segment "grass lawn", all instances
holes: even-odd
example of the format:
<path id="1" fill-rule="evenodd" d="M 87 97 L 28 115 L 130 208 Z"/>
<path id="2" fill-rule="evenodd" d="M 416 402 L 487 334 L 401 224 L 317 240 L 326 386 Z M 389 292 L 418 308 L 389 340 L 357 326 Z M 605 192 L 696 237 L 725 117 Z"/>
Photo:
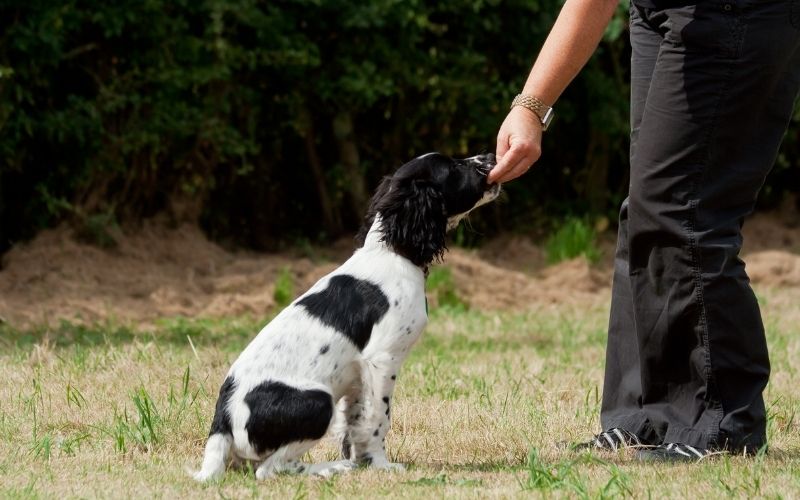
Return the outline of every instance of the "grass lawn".
<path id="1" fill-rule="evenodd" d="M 221 482 L 204 485 L 193 482 L 184 470 L 198 468 L 217 393 L 229 364 L 263 323 L 258 319 L 201 320 L 167 319 L 150 329 L 136 330 L 113 322 L 86 327 L 66 324 L 53 328 L 21 332 L 0 326 L 0 498 L 114 497 L 217 498 L 268 497 L 284 498 L 353 497 L 526 497 L 530 496 L 605 497 L 800 497 L 800 343 L 797 299 L 787 300 L 783 291 L 758 290 L 767 320 L 774 375 L 765 395 L 769 411 L 770 453 L 753 458 L 723 457 L 695 465 L 638 465 L 631 455 L 575 455 L 557 447 L 559 441 L 582 440 L 598 429 L 607 306 L 540 306 L 524 314 L 485 313 L 456 306 L 432 310 L 430 324 L 400 374 L 387 448 L 392 459 L 409 464 L 407 472 L 387 473 L 364 469 L 329 479 L 284 476 L 262 484 L 251 473 L 229 471 Z M 328 441 L 311 452 L 311 460 L 338 459 L 336 443 Z"/>

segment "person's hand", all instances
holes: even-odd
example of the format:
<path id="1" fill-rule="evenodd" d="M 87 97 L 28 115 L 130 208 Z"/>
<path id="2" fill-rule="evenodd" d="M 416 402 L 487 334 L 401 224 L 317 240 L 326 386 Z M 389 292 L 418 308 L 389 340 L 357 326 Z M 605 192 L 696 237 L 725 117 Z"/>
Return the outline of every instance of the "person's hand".
<path id="1" fill-rule="evenodd" d="M 542 125 L 537 116 L 531 111 L 521 106 L 514 106 L 506 117 L 498 133 L 496 150 L 497 164 L 490 172 L 488 178 L 488 183 L 504 183 L 523 175 L 539 158 L 541 153 Z"/>

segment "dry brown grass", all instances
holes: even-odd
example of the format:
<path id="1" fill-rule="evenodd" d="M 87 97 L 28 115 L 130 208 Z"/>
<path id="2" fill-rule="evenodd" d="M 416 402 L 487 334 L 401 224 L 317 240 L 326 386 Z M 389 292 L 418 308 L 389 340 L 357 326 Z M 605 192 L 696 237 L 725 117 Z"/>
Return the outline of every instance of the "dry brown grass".
<path id="1" fill-rule="evenodd" d="M 404 474 L 362 470 L 328 480 L 286 476 L 264 483 L 255 482 L 252 473 L 230 471 L 222 482 L 199 486 L 186 475 L 185 468 L 198 466 L 219 382 L 257 322 L 169 322 L 150 332 L 132 332 L 115 325 L 91 327 L 64 326 L 28 336 L 0 329 L 0 497 L 226 498 L 255 497 L 412 497 L 497 498 L 538 496 L 597 497 L 624 495 L 639 497 L 800 497 L 800 396 L 796 388 L 800 386 L 800 331 L 799 290 L 759 290 L 769 329 L 774 375 L 766 394 L 770 415 L 771 453 L 758 459 L 724 458 L 697 465 L 642 466 L 626 453 L 597 460 L 558 449 L 556 442 L 582 439 L 597 430 L 607 308 L 601 303 L 583 307 L 548 306 L 520 314 L 484 313 L 451 309 L 434 311 L 428 330 L 401 373 L 388 449 L 395 460 L 412 464 Z M 336 444 L 328 441 L 311 453 L 314 460 L 336 458 Z"/>

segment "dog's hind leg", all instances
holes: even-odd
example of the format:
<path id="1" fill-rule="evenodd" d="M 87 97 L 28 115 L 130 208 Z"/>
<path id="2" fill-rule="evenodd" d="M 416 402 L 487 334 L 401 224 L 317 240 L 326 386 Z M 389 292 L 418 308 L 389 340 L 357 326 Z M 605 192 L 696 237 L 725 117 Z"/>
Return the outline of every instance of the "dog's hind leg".
<path id="1" fill-rule="evenodd" d="M 303 441 L 282 447 L 265 460 L 256 470 L 256 479 L 263 480 L 278 474 L 301 474 L 316 475 L 324 477 L 329 477 L 339 473 L 354 469 L 358 466 L 351 460 L 343 460 L 313 464 L 305 463 L 299 460 L 305 453 L 318 443 L 318 441 Z"/>
<path id="2" fill-rule="evenodd" d="M 205 449 L 201 470 L 193 474 L 194 479 L 202 482 L 219 478 L 223 475 L 227 463 L 229 459 L 233 440 L 231 435 L 220 433 L 215 433 L 208 437 Z"/>
<path id="3" fill-rule="evenodd" d="M 273 453 L 258 466 L 255 472 L 256 479 L 263 480 L 270 478 L 277 474 L 301 474 L 307 472 L 309 465 L 300 461 L 300 458 L 316 444 L 319 440 L 310 440 L 292 443 L 281 447 Z"/>
<path id="4" fill-rule="evenodd" d="M 310 475 L 315 475 L 327 478 L 337 474 L 349 471 L 357 468 L 357 464 L 350 460 L 344 460 L 325 462 L 311 465 L 306 472 Z"/>
<path id="5" fill-rule="evenodd" d="M 268 479 L 278 474 L 301 474 L 316 475 L 324 477 L 330 477 L 336 474 L 354 469 L 358 466 L 353 461 L 343 460 L 311 464 L 300 461 L 301 457 L 319 441 L 304 441 L 283 446 L 260 464 L 255 473 L 256 479 L 261 480 Z"/>

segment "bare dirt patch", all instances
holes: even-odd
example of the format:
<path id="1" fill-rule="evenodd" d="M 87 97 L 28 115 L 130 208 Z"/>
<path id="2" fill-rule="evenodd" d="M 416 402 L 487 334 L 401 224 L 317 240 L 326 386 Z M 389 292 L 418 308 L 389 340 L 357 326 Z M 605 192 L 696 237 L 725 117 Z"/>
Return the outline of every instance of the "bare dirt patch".
<path id="1" fill-rule="evenodd" d="M 782 212 L 778 214 L 758 214 L 748 220 L 744 227 L 744 251 L 747 271 L 753 283 L 764 287 L 800 287 L 800 218 L 796 210 Z"/>
<path id="2" fill-rule="evenodd" d="M 290 273 L 299 294 L 349 256 L 353 244 L 346 239 L 327 249 L 314 249 L 315 259 L 293 253 L 269 254 L 227 250 L 208 240 L 198 228 L 191 226 L 168 228 L 156 222 L 148 222 L 138 229 L 120 235 L 115 249 L 103 249 L 78 241 L 67 226 L 42 232 L 33 241 L 16 246 L 4 256 L 0 275 L 0 319 L 14 325 L 53 324 L 63 319 L 90 323 L 109 318 L 146 323 L 165 316 L 213 317 L 239 315 L 264 316 L 274 305 L 275 278 L 286 268 Z M 608 299 L 613 253 L 613 234 L 601 237 L 602 261 L 593 267 L 581 258 L 547 267 L 541 244 L 523 236 L 503 236 L 476 251 L 453 248 L 444 259 L 451 271 L 459 297 L 472 307 L 488 310 L 523 310 L 542 305 L 594 303 Z M 745 226 L 745 248 L 748 273 L 756 285 L 770 287 L 800 287 L 800 228 L 784 215 L 756 215 Z"/>
<path id="3" fill-rule="evenodd" d="M 243 252 L 229 252 L 209 241 L 197 227 L 189 226 L 171 229 L 151 222 L 137 231 L 119 236 L 116 249 L 102 249 L 77 241 L 68 227 L 44 231 L 31 242 L 16 246 L 4 256 L 3 268 L 0 272 L 0 316 L 15 326 L 56 322 L 61 319 L 93 321 L 109 318 L 147 322 L 165 316 L 221 316 L 247 314 L 264 315 L 274 304 L 274 281 L 283 268 L 290 269 L 297 288 L 309 286 L 336 265 L 322 264 L 287 254 L 267 255 Z"/>
<path id="4" fill-rule="evenodd" d="M 525 310 L 537 305 L 548 304 L 568 304 L 592 302 L 603 300 L 610 285 L 610 269 L 593 267 L 584 259 L 580 258 L 564 262 L 532 272 L 523 272 L 499 266 L 482 259 L 478 253 L 461 250 L 453 250 L 446 256 L 446 265 L 451 268 L 459 295 L 472 307 L 489 310 Z"/>

